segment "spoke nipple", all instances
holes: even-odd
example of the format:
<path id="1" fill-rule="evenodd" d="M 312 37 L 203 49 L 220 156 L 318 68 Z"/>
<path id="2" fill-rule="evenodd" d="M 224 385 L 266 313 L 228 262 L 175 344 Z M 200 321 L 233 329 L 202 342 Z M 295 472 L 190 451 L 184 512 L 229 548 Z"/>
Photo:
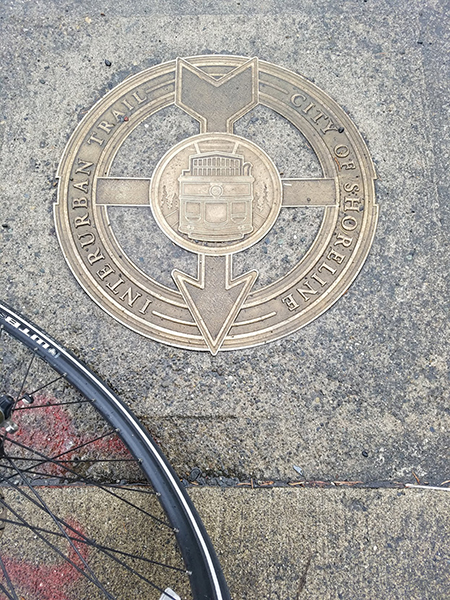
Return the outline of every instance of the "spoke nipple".
<path id="1" fill-rule="evenodd" d="M 187 570 L 186 573 L 189 577 L 190 576 L 192 575 L 192 571 Z"/>
<path id="2" fill-rule="evenodd" d="M 120 428 L 116 428 L 115 431 L 116 433 L 120 433 L 121 429 L 120 431 Z"/>
<path id="3" fill-rule="evenodd" d="M 159 497 L 161 497 L 161 493 L 160 492 L 156 492 L 156 496 Z"/>
<path id="4" fill-rule="evenodd" d="M 139 458 L 137 459 L 138 463 L 142 464 L 143 463 L 143 459 L 141 458 Z"/>
<path id="5" fill-rule="evenodd" d="M 22 398 L 21 399 L 22 402 L 26 404 L 30 404 L 34 403 L 34 397 L 29 394 L 24 394 Z"/>
<path id="6" fill-rule="evenodd" d="M 175 534 L 176 532 L 176 534 L 180 532 L 181 531 L 177 528 L 174 528 L 173 530 Z"/>
<path id="7" fill-rule="evenodd" d="M 18 425 L 15 423 L 11 421 L 7 421 L 4 426 L 7 433 L 13 434 L 14 433 L 18 430 Z"/>
<path id="8" fill-rule="evenodd" d="M 95 403 L 96 401 L 95 397 L 94 399 L 93 397 L 91 400 L 92 403 Z"/>

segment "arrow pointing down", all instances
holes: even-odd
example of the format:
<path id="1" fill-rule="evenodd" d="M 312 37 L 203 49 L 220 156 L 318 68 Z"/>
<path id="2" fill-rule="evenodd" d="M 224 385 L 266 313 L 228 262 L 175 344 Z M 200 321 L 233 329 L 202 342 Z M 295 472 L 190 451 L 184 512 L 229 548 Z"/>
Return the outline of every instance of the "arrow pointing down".
<path id="1" fill-rule="evenodd" d="M 235 279 L 232 279 L 232 255 L 222 256 L 209 256 L 199 254 L 198 278 L 194 278 L 182 272 L 174 270 L 172 276 L 207 344 L 212 354 L 216 355 L 236 318 L 258 275 L 258 271 L 251 271 Z"/>

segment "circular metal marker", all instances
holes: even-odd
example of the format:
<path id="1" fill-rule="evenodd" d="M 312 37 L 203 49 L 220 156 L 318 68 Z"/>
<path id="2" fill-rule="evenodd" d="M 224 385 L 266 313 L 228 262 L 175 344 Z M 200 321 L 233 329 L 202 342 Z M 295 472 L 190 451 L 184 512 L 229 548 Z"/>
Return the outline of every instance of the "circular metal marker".
<path id="1" fill-rule="evenodd" d="M 299 329 L 324 312 L 347 290 L 361 268 L 372 244 L 378 213 L 374 192 L 375 172 L 364 141 L 345 112 L 321 90 L 299 75 L 255 58 L 210 55 L 180 59 L 151 68 L 129 78 L 101 99 L 88 113 L 69 140 L 58 171 L 60 181 L 55 217 L 59 240 L 70 267 L 85 290 L 105 310 L 128 327 L 148 337 L 175 346 L 213 352 L 254 346 L 279 338 Z M 109 220 L 108 209 L 119 206 L 150 208 L 157 223 L 169 240 L 198 257 L 198 271 L 196 277 L 175 269 L 172 274 L 175 287 L 169 287 L 142 271 L 120 246 Z M 262 242 L 283 210 L 294 219 L 299 207 L 319 207 L 323 214 L 320 230 L 308 251 L 287 274 L 255 289 L 259 268 L 236 277 L 233 272 L 233 255 Z M 281 178 L 271 157 L 251 141 L 234 133 L 234 123 L 259 104 L 276 112 L 303 134 L 317 155 L 322 171 L 321 178 L 305 178 L 299 172 L 295 178 Z M 164 155 L 153 173 L 143 173 L 140 178 L 110 176 L 111 166 L 121 146 L 142 123 L 174 104 L 198 121 L 201 132 L 178 143 Z"/>

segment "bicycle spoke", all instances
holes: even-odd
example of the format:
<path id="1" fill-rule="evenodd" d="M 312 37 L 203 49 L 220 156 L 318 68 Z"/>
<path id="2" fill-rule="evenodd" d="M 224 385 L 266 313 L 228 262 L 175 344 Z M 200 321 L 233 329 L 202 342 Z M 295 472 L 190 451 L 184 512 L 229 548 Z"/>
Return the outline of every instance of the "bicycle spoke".
<path id="1" fill-rule="evenodd" d="M 2 587 L 2 588 L 10 599 L 15 600 L 19 600 L 16 594 L 10 578 L 7 570 L 5 565 L 3 561 L 0 556 L 0 567 L 6 580 L 6 582 L 9 588 L 12 593 L 12 595 L 9 594 L 3 586 Z"/>
<path id="2" fill-rule="evenodd" d="M 91 575 L 93 582 L 97 585 L 100 590 L 104 592 L 105 596 L 111 600 L 113 599 L 95 575 L 73 542 L 69 537 L 61 525 L 58 518 L 54 514 L 36 489 L 36 488 L 30 485 L 27 479 L 21 471 L 17 468 L 12 460 L 8 458 L 11 465 L 16 469 L 18 474 L 21 479 L 30 490 L 34 494 L 38 501 L 38 505 L 40 504 L 42 509 L 49 515 L 62 534 L 67 540 L 69 544 L 87 570 Z"/>
<path id="3" fill-rule="evenodd" d="M 3 501 L 0 498 L 0 503 L 10 510 L 18 518 L 23 522 L 25 527 L 31 529 L 34 533 L 42 535 L 41 531 L 67 539 L 70 543 L 71 547 L 75 549 L 80 559 L 87 566 L 84 560 L 76 549 L 74 542 L 84 543 L 93 546 L 116 563 L 120 565 L 159 592 L 164 593 L 165 590 L 138 572 L 132 567 L 114 555 L 116 551 L 89 541 L 86 536 L 65 521 L 53 515 L 61 532 L 60 534 L 43 529 L 24 522 L 24 520 Z M 37 507 L 49 514 L 44 505 L 30 497 L 27 493 L 15 486 L 12 487 Z M 62 526 L 66 527 L 75 533 L 79 537 L 75 538 L 67 535 Z M 102 586 L 101 589 L 110 600 L 115 600 Z M 159 566 L 167 566 L 153 561 L 148 561 Z M 79 571 L 87 578 L 91 580 L 84 571 Z M 186 573 L 186 570 L 176 569 L 171 569 L 181 572 Z M 73 562 L 67 557 L 63 557 L 69 562 L 73 565 Z M 48 541 L 48 545 L 55 549 L 56 547 Z M 170 594 L 167 598 L 175 600 Z M 135 557 L 133 558 L 141 559 L 141 557 Z M 120 554 L 127 554 L 119 551 Z M 61 552 L 58 553 L 63 556 Z"/>
<path id="4" fill-rule="evenodd" d="M 21 444 L 9 437 L 6 440 L 12 443 L 15 443 L 28 450 L 44 457 L 46 459 L 36 465 L 39 466 L 48 462 L 56 464 L 58 459 L 67 454 L 75 452 L 82 448 L 95 443 L 107 437 L 116 433 L 116 430 L 110 430 L 108 432 L 88 441 L 78 445 L 53 457 L 48 457 L 40 453 L 33 449 L 27 447 Z M 60 462 L 66 462 L 65 460 Z"/>
<path id="5" fill-rule="evenodd" d="M 80 475 L 72 469 L 66 467 L 67 471 L 79 477 L 84 483 L 89 484 L 104 490 L 107 493 L 119 499 L 126 504 L 134 508 L 144 514 L 150 517 L 162 525 L 172 530 L 174 529 L 170 524 L 162 520 L 141 508 L 137 506 L 111 491 L 106 488 L 94 480 L 90 480 Z M 7 437 L 8 441 L 34 453 L 44 458 L 49 462 L 53 464 L 54 460 L 47 457 L 38 451 L 30 448 L 14 440 L 10 437 Z M 4 479 L 7 483 L 14 476 L 10 476 Z M 25 468 L 22 472 L 26 472 Z"/>
<path id="6" fill-rule="evenodd" d="M 54 461 L 54 463 L 63 466 L 67 463 L 77 463 L 75 464 L 90 463 L 94 461 L 91 459 L 81 459 L 75 458 L 77 459 L 67 459 L 60 461 Z M 107 459 L 101 458 L 103 459 L 96 459 L 95 463 L 96 462 L 100 463 L 107 462 L 105 463 L 112 462 L 131 462 L 136 463 L 135 459 L 131 458 L 123 459 Z M 22 457 L 8 455 L 8 459 L 9 458 L 13 460 L 26 461 L 40 461 L 40 459 L 37 459 Z"/>
<path id="7" fill-rule="evenodd" d="M 63 380 L 66 375 L 67 374 L 64 374 L 57 377 L 51 381 L 47 383 L 42 385 L 31 392 L 29 392 L 29 395 L 32 396 L 37 393 L 59 381 L 59 380 Z"/>
<path id="8" fill-rule="evenodd" d="M 132 487 L 129 485 L 113 484 L 109 484 L 103 483 L 102 485 L 105 487 L 110 487 L 120 489 L 124 491 L 135 492 L 135 493 L 146 494 L 154 496 L 158 494 L 152 489 L 144 490 L 145 489 L 140 489 L 136 487 Z M 139 483 L 139 487 L 144 487 L 145 484 Z"/>
<path id="9" fill-rule="evenodd" d="M 9 599 L 7 600 L 14 600 L 18 597 L 16 596 L 12 596 L 6 589 L 3 585 L 3 584 L 0 583 L 0 590 L 4 592 L 6 597 Z M 1 561 L 1 557 L 0 559 Z"/>
<path id="10" fill-rule="evenodd" d="M 57 406 L 63 406 L 81 404 L 87 403 L 91 404 L 91 401 L 87 400 L 81 400 L 77 401 L 73 401 L 57 403 L 50 403 L 39 405 L 35 405 L 22 407 L 18 407 L 14 410 L 17 411 L 30 410 L 42 408 L 47 408 Z M 32 395 L 34 394 L 30 394 L 28 395 Z"/>
<path id="11" fill-rule="evenodd" d="M 77 451 L 82 448 L 95 443 L 118 432 L 114 429 L 109 431 L 104 434 L 88 441 L 78 445 L 51 458 L 51 460 L 56 460 L 65 455 L 73 452 Z"/>
<path id="12" fill-rule="evenodd" d="M 49 475 L 48 473 L 32 470 L 31 471 L 31 467 L 23 471 L 31 475 L 35 475 L 41 477 L 47 481 L 55 481 L 55 485 L 58 485 L 58 482 L 61 483 L 68 481 L 70 483 L 84 483 L 77 479 L 69 479 L 66 477 L 55 475 Z M 9 479 L 14 479 L 18 475 L 13 475 L 1 478 L 0 483 L 4 482 L 7 483 Z M 13 470 L 12 466 L 5 465 L 1 465 L 3 469 Z M 34 479 L 32 483 L 36 482 Z M 40 486 L 40 483 L 36 484 Z"/>
<path id="13" fill-rule="evenodd" d="M 78 537 L 69 536 L 73 540 L 82 543 L 100 550 L 105 550 L 113 553 L 122 555 L 135 560 L 139 560 L 147 563 L 178 572 L 185 574 L 189 573 L 184 569 L 170 565 L 141 556 L 118 550 L 114 548 L 105 546 L 87 538 L 83 539 Z M 36 526 L 33 526 L 36 530 L 46 534 L 61 538 L 63 537 L 60 533 Z M 23 527 L 28 528 L 28 525 L 8 519 L 0 518 L 0 522 L 1 522 L 19 527 Z M 75 530 L 71 526 L 66 524 L 70 529 Z M 60 520 L 63 524 L 65 523 L 61 520 Z M 76 530 L 75 532 L 79 534 Z"/>
<path id="14" fill-rule="evenodd" d="M 9 505 L 7 505 L 0 497 L 0 503 L 4 505 L 12 514 L 40 539 L 44 542 L 44 544 L 50 548 L 65 561 L 72 565 L 82 576 L 95 585 L 97 585 L 86 572 L 82 569 L 71 559 L 67 556 L 56 546 L 48 540 L 31 524 L 26 521 Z M 13 489 L 30 499 L 24 492 L 19 490 L 16 486 L 10 484 Z M 106 597 L 110 600 L 118 600 L 109 594 Z"/>
<path id="15" fill-rule="evenodd" d="M 77 478 L 72 478 L 61 475 L 61 476 L 39 471 L 35 471 L 33 467 L 31 467 L 22 470 L 28 474 L 40 476 L 47 481 L 56 482 L 51 485 L 58 485 L 58 482 L 68 485 L 82 484 L 87 486 L 94 485 L 92 481 L 80 476 Z M 148 490 L 142 490 L 130 487 L 130 485 L 124 485 L 108 483 L 103 482 L 100 484 L 97 482 L 102 488 L 114 488 L 126 491 L 134 492 L 142 494 L 146 494 L 154 496 L 158 494 L 152 489 Z M 0 478 L 0 483 L 9 479 L 13 479 L 16 475 Z M 9 470 L 13 470 L 11 466 L 2 464 L 1 467 Z M 139 482 L 137 485 L 142 486 L 143 484 Z M 35 479 L 31 483 L 35 483 Z M 39 482 L 37 485 L 41 485 Z"/>
<path id="16" fill-rule="evenodd" d="M 22 395 L 30 370 L 35 358 L 35 354 L 32 354 L 30 361 L 27 367 L 25 375 L 19 392 L 15 400 L 16 405 L 19 399 Z"/>

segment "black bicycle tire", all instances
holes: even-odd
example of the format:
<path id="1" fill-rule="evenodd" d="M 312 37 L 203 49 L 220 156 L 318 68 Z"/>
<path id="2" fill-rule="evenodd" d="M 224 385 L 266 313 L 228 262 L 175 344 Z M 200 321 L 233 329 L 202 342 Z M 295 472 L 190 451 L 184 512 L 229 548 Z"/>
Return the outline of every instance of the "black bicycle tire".
<path id="1" fill-rule="evenodd" d="M 176 538 L 188 572 L 194 600 L 232 600 L 218 559 L 209 537 L 198 513 L 175 472 L 160 449 L 135 416 L 119 397 L 98 376 L 73 354 L 36 325 L 0 300 L 0 328 L 23 344 L 48 364 L 90 401 L 109 424 L 117 430 L 122 440 L 136 459 L 155 490 L 169 521 L 175 530 Z"/>

